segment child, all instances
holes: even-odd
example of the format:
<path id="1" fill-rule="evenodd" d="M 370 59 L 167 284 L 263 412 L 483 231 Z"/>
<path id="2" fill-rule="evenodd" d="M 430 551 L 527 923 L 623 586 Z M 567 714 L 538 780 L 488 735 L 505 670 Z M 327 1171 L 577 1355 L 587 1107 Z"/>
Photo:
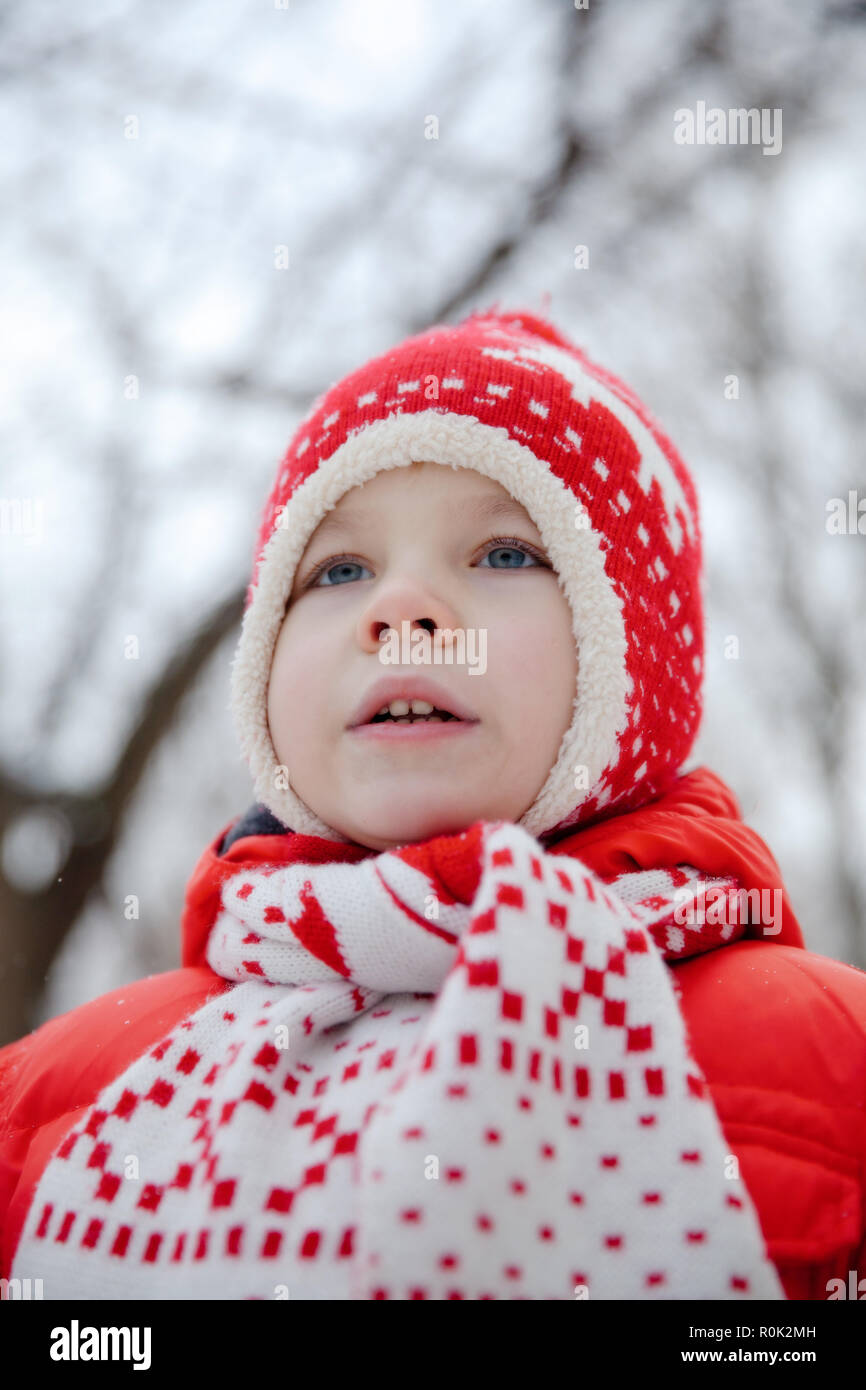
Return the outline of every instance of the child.
<path id="1" fill-rule="evenodd" d="M 488 311 L 416 336 L 331 386 L 296 432 L 267 501 L 232 679 L 233 711 L 255 782 L 256 803 L 207 847 L 186 889 L 182 969 L 143 980 L 55 1019 L 0 1052 L 0 1274 L 41 1281 L 44 1299 L 825 1299 L 864 1266 L 866 973 L 807 951 L 772 856 L 714 772 L 683 768 L 700 724 L 703 659 L 700 528 L 695 491 L 685 465 L 632 392 L 536 315 Z"/>

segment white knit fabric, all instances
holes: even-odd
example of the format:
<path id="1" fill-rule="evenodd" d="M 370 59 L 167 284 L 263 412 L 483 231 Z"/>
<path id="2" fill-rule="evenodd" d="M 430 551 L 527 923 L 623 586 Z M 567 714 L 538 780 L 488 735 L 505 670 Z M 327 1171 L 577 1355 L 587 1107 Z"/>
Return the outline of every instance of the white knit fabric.
<path id="1" fill-rule="evenodd" d="M 782 1289 L 702 1076 L 689 1050 L 670 970 L 647 925 L 661 910 L 631 907 L 579 861 L 549 854 L 520 826 L 500 821 L 484 826 L 479 886 L 470 906 L 457 902 L 393 850 L 353 863 L 245 869 L 228 878 L 208 946 L 210 966 L 237 985 L 193 1013 L 106 1089 L 49 1162 L 32 1203 L 11 1274 L 43 1279 L 44 1298 L 100 1299 L 783 1299 Z"/>

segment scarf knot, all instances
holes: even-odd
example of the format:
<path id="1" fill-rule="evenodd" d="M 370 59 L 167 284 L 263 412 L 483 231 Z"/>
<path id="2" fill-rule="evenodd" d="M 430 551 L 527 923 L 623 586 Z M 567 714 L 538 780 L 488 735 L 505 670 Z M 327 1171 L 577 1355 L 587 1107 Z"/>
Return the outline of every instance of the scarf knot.
<path id="1" fill-rule="evenodd" d="M 239 981 L 257 978 L 281 985 L 312 985 L 342 979 L 379 993 L 437 993 L 453 965 L 461 938 L 471 919 L 472 907 L 444 896 L 440 882 L 391 852 L 353 864 L 294 865 L 234 875 L 223 885 L 222 910 L 211 932 L 206 960 L 219 975 Z"/>

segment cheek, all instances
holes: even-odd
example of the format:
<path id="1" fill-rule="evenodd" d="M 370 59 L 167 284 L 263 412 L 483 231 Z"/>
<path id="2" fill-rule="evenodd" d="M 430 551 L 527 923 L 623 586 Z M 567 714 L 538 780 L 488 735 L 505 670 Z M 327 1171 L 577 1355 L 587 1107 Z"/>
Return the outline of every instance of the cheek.
<path id="1" fill-rule="evenodd" d="M 495 687 L 497 704 L 525 728 L 524 720 L 543 721 L 547 719 L 558 728 L 568 717 L 576 690 L 578 668 L 575 641 L 571 626 L 571 612 L 564 595 L 543 595 L 543 601 L 516 607 L 488 634 L 488 669 Z"/>
<path id="2" fill-rule="evenodd" d="M 333 679 L 327 656 L 332 649 L 321 627 L 304 621 L 305 614 L 290 614 L 285 620 L 274 651 L 268 690 L 268 718 L 275 744 L 278 739 L 286 743 L 292 737 L 307 737 L 316 726 Z"/>

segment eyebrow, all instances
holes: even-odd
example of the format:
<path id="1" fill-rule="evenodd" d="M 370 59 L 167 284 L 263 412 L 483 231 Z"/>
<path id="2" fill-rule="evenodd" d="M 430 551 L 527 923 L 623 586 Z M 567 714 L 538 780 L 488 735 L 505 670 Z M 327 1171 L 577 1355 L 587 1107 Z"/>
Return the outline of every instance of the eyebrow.
<path id="1" fill-rule="evenodd" d="M 486 523 L 511 517 L 526 520 L 528 515 L 523 507 L 512 497 L 503 498 L 496 496 L 478 496 L 461 504 L 461 511 L 471 510 L 477 522 Z M 358 506 L 350 512 L 337 513 L 331 511 L 318 526 L 318 536 L 345 533 L 357 526 L 369 523 L 370 519 L 378 519 L 378 513 Z"/>

